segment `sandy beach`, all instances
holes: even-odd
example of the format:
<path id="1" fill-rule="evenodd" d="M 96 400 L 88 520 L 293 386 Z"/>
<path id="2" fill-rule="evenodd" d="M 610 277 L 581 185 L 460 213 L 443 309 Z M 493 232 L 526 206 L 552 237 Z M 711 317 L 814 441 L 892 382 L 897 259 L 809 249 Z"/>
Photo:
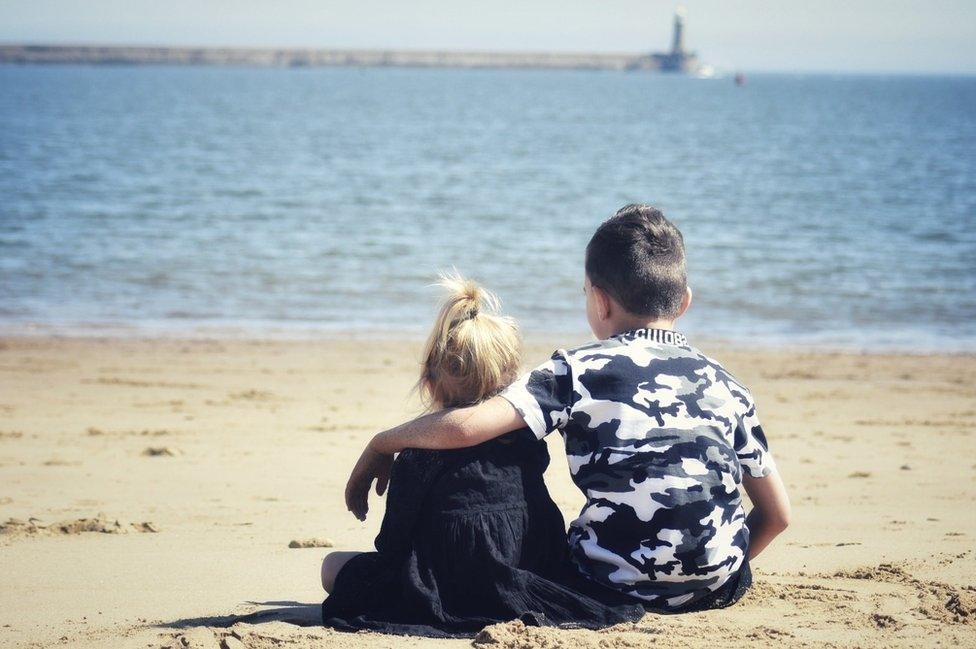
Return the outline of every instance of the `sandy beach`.
<path id="1" fill-rule="evenodd" d="M 322 593 L 317 577 L 324 547 L 290 548 L 331 543 L 336 549 L 370 549 L 383 507 L 374 495 L 366 524 L 346 513 L 341 494 L 350 467 L 370 435 L 420 411 L 410 390 L 416 377 L 420 341 L 352 340 L 281 341 L 9 337 L 0 340 L 0 552 L 4 585 L 0 594 L 0 645 L 18 647 L 328 647 L 471 646 L 471 640 L 439 641 L 368 634 L 343 634 L 316 626 Z M 826 646 L 976 646 L 976 576 L 973 571 L 976 518 L 976 357 L 970 355 L 867 355 L 810 351 L 753 351 L 700 345 L 752 388 L 794 506 L 794 524 L 754 565 L 756 585 L 744 600 L 730 609 L 677 617 L 646 616 L 640 623 L 599 632 L 526 629 L 517 624 L 491 626 L 474 642 L 478 647 L 601 647 Z M 570 481 L 560 439 L 551 436 L 553 462 L 546 479 L 567 520 L 576 514 L 582 498 Z M 556 341 L 532 342 L 525 351 L 527 365 L 545 359 Z"/>

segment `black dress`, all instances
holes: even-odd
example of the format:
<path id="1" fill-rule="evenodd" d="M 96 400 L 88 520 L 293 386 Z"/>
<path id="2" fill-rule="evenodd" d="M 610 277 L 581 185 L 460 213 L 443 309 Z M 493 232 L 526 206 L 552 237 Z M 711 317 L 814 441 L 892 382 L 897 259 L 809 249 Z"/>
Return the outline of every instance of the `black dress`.
<path id="1" fill-rule="evenodd" d="M 597 628 L 639 619 L 645 611 L 639 600 L 601 586 L 580 576 L 570 561 L 563 518 L 542 480 L 550 459 L 545 444 L 537 441 L 527 428 L 472 448 L 447 451 L 405 450 L 394 462 L 384 518 L 375 543 L 376 551 L 357 555 L 338 572 L 333 591 L 322 605 L 324 625 L 344 630 L 366 629 L 388 633 L 435 636 L 471 636 L 490 623 L 519 619 L 529 624 Z"/>

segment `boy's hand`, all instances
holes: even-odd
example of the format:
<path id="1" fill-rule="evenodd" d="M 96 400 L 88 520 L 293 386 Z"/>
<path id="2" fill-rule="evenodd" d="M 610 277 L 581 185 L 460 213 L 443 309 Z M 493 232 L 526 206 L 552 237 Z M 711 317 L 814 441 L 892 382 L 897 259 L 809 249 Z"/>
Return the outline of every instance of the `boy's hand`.
<path id="1" fill-rule="evenodd" d="M 346 486 L 345 497 L 347 507 L 359 520 L 364 520 L 368 511 L 367 496 L 373 480 L 377 481 L 376 491 L 380 496 L 384 493 L 389 482 L 394 454 L 407 448 L 434 449 L 466 448 L 497 437 L 526 425 L 522 416 L 513 405 L 501 396 L 496 396 L 474 406 L 443 410 L 427 414 L 376 435 L 363 452 L 352 472 Z"/>
<path id="2" fill-rule="evenodd" d="M 381 496 L 388 486 L 393 460 L 393 455 L 382 454 L 367 445 L 356 464 L 348 480 L 345 491 L 345 501 L 348 509 L 361 521 L 365 520 L 368 509 L 368 493 L 374 479 L 376 480 L 376 493 Z"/>

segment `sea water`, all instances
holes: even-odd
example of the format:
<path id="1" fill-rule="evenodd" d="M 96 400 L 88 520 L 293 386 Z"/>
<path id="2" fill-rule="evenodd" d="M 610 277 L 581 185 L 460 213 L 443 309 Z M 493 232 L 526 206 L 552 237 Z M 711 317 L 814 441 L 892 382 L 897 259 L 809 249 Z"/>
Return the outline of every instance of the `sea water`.
<path id="1" fill-rule="evenodd" d="M 526 331 L 575 336 L 586 329 L 582 291 L 584 245 L 599 223 L 628 202 L 649 202 L 662 208 L 684 231 L 695 303 L 680 328 L 692 337 L 754 345 L 787 344 L 899 349 L 976 348 L 976 77 L 751 75 L 746 84 L 654 74 L 584 71 L 1 66 L 0 71 L 0 327 L 9 330 L 180 332 L 226 329 L 248 333 L 422 333 L 433 319 L 437 293 L 430 286 L 439 270 L 455 267 L 495 290 Z"/>

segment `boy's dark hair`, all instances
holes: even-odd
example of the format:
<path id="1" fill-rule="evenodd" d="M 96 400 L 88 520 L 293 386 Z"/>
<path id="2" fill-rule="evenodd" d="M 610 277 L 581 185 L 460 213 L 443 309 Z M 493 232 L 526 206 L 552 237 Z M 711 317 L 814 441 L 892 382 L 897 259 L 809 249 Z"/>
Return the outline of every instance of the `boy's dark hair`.
<path id="1" fill-rule="evenodd" d="M 658 209 L 646 204 L 631 204 L 620 209 L 597 229 L 586 248 L 585 271 L 591 283 L 605 291 L 630 313 L 646 317 L 671 319 L 678 316 L 685 296 L 687 285 L 686 261 L 683 238 L 679 230 Z"/>

